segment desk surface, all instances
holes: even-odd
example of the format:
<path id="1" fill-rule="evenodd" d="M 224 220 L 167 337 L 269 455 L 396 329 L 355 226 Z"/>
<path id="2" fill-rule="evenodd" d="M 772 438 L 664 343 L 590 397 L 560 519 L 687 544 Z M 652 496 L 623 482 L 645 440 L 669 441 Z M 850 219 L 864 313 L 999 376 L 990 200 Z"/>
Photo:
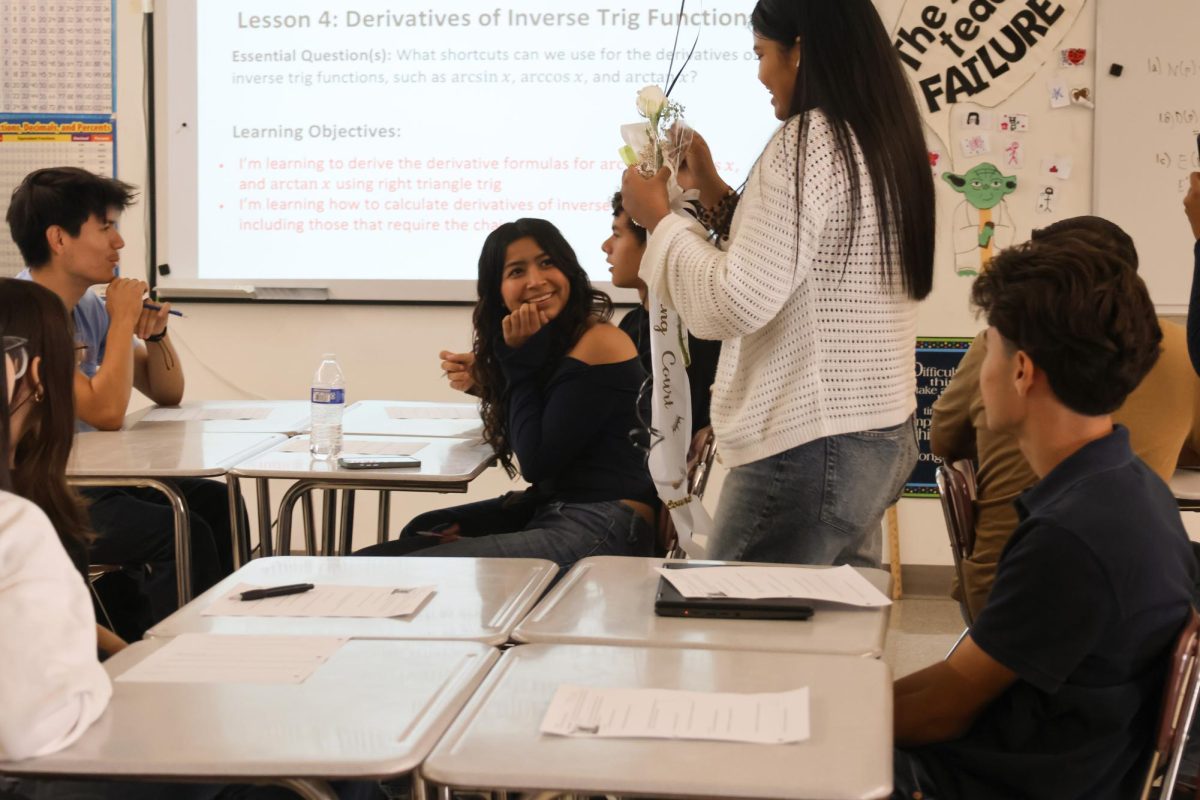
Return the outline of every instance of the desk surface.
<path id="1" fill-rule="evenodd" d="M 453 438 L 479 438 L 482 434 L 482 425 L 476 403 L 446 403 L 378 400 L 359 401 L 347 411 L 343 419 L 343 431 L 347 434 L 356 434 Z M 393 418 L 389 413 L 389 409 L 401 409 L 393 413 L 412 413 L 412 418 Z M 446 416 L 437 416 L 441 412 Z"/>
<path id="2" fill-rule="evenodd" d="M 76 436 L 67 469 L 68 477 L 199 477 L 223 475 L 234 465 L 284 441 L 284 435 L 272 433 L 217 433 L 191 427 L 168 426 L 160 428 L 105 432 L 97 431 L 80 433 Z"/>
<path id="3" fill-rule="evenodd" d="M 889 668 L 877 660 L 837 656 L 658 648 L 530 645 L 509 648 L 421 769 L 434 782 L 460 788 L 536 791 L 571 790 L 578 794 L 820 799 L 831 800 L 887 797 L 892 779 L 892 689 Z M 811 739 L 791 746 L 693 741 L 566 738 L 542 735 L 538 728 L 557 686 L 566 683 L 594 686 L 736 692 L 775 692 L 809 686 Z"/>
<path id="4" fill-rule="evenodd" d="M 664 563 L 663 559 L 604 556 L 581 559 L 516 629 L 513 637 L 518 642 L 640 645 L 652 647 L 700 647 L 727 650 L 758 650 L 801 653 L 820 653 L 880 657 L 883 651 L 890 608 L 867 609 L 814 601 L 815 616 L 805 621 L 676 618 L 655 616 L 654 603 L 660 578 L 654 569 Z M 891 576 L 883 570 L 859 569 L 860 573 L 882 592 L 890 595 Z"/>
<path id="5" fill-rule="evenodd" d="M 430 489 L 436 489 L 438 484 L 465 485 L 484 471 L 492 462 L 494 455 L 490 447 L 476 440 L 461 439 L 387 436 L 344 436 L 345 441 L 377 441 L 391 444 L 408 442 L 418 447 L 413 454 L 422 462 L 419 468 L 352 470 L 340 468 L 334 460 L 320 461 L 312 459 L 308 451 L 308 436 L 300 436 L 244 460 L 231 472 L 239 478 L 257 477 L 369 484 L 379 483 L 381 489 L 390 484 L 428 484 Z M 353 446 L 347 443 L 346 452 L 353 452 Z M 295 452 L 282 450 L 285 445 L 289 449 L 300 448 Z"/>
<path id="6" fill-rule="evenodd" d="M 497 659 L 496 650 L 467 642 L 408 642 L 351 640 L 301 685 L 114 683 L 114 698 L 100 719 L 71 747 L 53 755 L 0 765 L 0 772 L 30 775 L 134 776 L 153 778 L 188 778 L 217 781 L 256 777 L 363 778 L 403 774 L 418 766 Z M 105 663 L 110 676 L 118 676 L 165 644 L 166 640 L 137 642 Z"/>
<path id="7" fill-rule="evenodd" d="M 123 426 L 123 430 L 156 430 L 186 427 L 212 432 L 253 433 L 278 433 L 290 436 L 308 431 L 310 421 L 310 407 L 308 402 L 288 400 L 236 400 L 232 401 L 203 401 L 183 403 L 178 407 L 164 407 L 152 406 L 133 412 L 126 417 Z M 236 420 L 232 419 L 198 420 L 174 420 L 168 421 L 154 420 L 155 412 L 195 411 L 201 413 L 206 410 L 222 411 L 231 409 L 266 409 L 270 412 L 264 419 Z"/>
<path id="8" fill-rule="evenodd" d="M 148 636 L 170 637 L 185 633 L 330 635 L 360 638 L 462 640 L 498 645 L 508 640 L 514 627 L 531 609 L 558 571 L 554 563 L 537 559 L 357 557 L 282 557 L 255 559 L 149 630 Z M 201 612 L 240 583 L 276 585 L 298 583 L 412 586 L 437 585 L 435 595 L 411 618 L 362 619 L 355 618 L 223 617 L 203 616 Z"/>
<path id="9" fill-rule="evenodd" d="M 1169 483 L 1172 492 L 1177 499 L 1195 501 L 1200 499 L 1200 470 L 1186 468 L 1176 470 Z"/>

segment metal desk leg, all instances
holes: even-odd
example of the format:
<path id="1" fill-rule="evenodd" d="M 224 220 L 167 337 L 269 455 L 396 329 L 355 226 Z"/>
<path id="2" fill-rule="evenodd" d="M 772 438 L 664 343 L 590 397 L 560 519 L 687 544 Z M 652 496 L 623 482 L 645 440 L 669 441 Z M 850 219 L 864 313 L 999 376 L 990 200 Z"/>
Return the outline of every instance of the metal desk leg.
<path id="1" fill-rule="evenodd" d="M 325 555 L 333 555 L 335 551 L 336 528 L 337 518 L 337 490 L 325 489 L 322 494 L 323 503 L 322 516 L 322 542 L 321 553 Z"/>
<path id="2" fill-rule="evenodd" d="M 274 548 L 272 542 L 271 502 L 270 497 L 269 478 L 256 478 L 257 497 L 258 529 L 260 544 L 260 555 L 265 558 L 274 555 Z"/>
<path id="3" fill-rule="evenodd" d="M 297 500 L 306 495 L 314 488 L 312 482 L 301 480 L 293 484 L 285 493 L 281 501 L 278 514 L 279 525 L 278 548 L 282 554 L 290 554 L 292 522 L 294 507 Z M 315 555 L 315 542 L 309 540 L 306 555 Z"/>
<path id="4" fill-rule="evenodd" d="M 186 498 L 169 482 L 148 478 L 70 478 L 69 482 L 73 485 L 81 487 L 142 487 L 155 489 L 165 496 L 172 509 L 174 521 L 175 547 L 178 598 L 181 607 L 192 599 L 191 580 L 191 564 L 189 519 Z"/>
<path id="5" fill-rule="evenodd" d="M 341 507 L 340 540 L 336 555 L 345 556 L 350 554 L 352 548 L 354 519 L 355 492 L 352 488 L 342 492 Z"/>
<path id="6" fill-rule="evenodd" d="M 379 491 L 379 508 L 377 534 L 377 543 L 381 544 L 387 541 L 389 537 L 390 515 L 390 491 Z"/>
<path id="7" fill-rule="evenodd" d="M 302 494 L 302 519 L 305 536 L 306 552 L 311 555 L 316 552 L 315 527 L 315 517 L 312 498 L 312 491 Z"/>
<path id="8" fill-rule="evenodd" d="M 238 569 L 249 560 L 250 548 L 248 529 L 243 530 L 241 508 L 241 493 L 238 479 L 226 473 L 226 477 L 232 541 L 233 569 Z"/>
<path id="9" fill-rule="evenodd" d="M 274 784 L 286 788 L 305 800 L 338 800 L 338 796 L 326 780 L 315 779 L 282 778 L 271 782 Z"/>

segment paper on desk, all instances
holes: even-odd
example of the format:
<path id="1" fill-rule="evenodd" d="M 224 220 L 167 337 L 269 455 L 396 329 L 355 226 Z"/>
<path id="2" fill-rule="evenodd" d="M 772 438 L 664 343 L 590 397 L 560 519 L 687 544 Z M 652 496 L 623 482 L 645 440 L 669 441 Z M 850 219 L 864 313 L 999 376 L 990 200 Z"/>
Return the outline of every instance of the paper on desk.
<path id="1" fill-rule="evenodd" d="M 540 727 L 541 733 L 574 737 L 682 739 L 780 744 L 800 742 L 809 738 L 809 693 L 807 687 L 783 692 L 750 694 L 682 691 L 676 690 L 603 688 L 562 685 L 557 689 Z"/>
<path id="2" fill-rule="evenodd" d="M 227 420 L 260 420 L 267 419 L 273 410 L 268 407 L 248 407 L 244 408 L 224 407 L 209 408 L 205 407 L 193 407 L 189 408 L 153 408 L 142 417 L 141 421 L 148 422 Z"/>
<path id="3" fill-rule="evenodd" d="M 311 617 L 385 618 L 407 616 L 416 613 L 437 588 L 433 586 L 406 587 L 335 585 L 321 584 L 306 592 L 257 600 L 243 601 L 239 598 L 242 592 L 265 587 L 240 583 L 228 595 L 217 600 L 202 612 L 202 616 Z"/>
<path id="4" fill-rule="evenodd" d="M 427 443 L 423 442 L 392 441 L 384 440 L 359 440 L 351 438 L 344 438 L 341 453 L 345 455 L 414 455 L 424 448 Z M 309 452 L 309 442 L 307 438 L 301 438 L 297 437 L 289 440 L 275 452 Z"/>
<path id="5" fill-rule="evenodd" d="M 826 601 L 864 607 L 881 607 L 890 605 L 891 601 L 852 567 L 846 565 L 835 568 L 821 569 L 797 567 L 721 566 L 674 569 L 659 567 L 657 571 L 664 577 L 686 598 L 722 597 L 745 599 L 776 599 L 789 598 Z"/>
<path id="6" fill-rule="evenodd" d="M 116 681 L 159 683 L 259 683 L 298 684 L 303 682 L 320 666 L 333 656 L 347 639 L 336 637 L 224 635 L 186 633 L 178 636 L 118 677 Z"/>
<path id="7" fill-rule="evenodd" d="M 473 406 L 432 406 L 390 406 L 386 408 L 387 416 L 391 419 L 403 420 L 408 419 L 462 419 L 479 420 L 479 410 Z"/>

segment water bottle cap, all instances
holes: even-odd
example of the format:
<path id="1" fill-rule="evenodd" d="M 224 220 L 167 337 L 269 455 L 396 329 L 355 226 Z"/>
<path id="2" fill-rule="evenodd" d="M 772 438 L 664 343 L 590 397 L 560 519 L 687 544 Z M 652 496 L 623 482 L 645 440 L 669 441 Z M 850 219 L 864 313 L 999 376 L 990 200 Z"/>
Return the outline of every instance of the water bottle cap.
<path id="1" fill-rule="evenodd" d="M 336 360 L 336 353 L 323 353 L 323 360 Z"/>

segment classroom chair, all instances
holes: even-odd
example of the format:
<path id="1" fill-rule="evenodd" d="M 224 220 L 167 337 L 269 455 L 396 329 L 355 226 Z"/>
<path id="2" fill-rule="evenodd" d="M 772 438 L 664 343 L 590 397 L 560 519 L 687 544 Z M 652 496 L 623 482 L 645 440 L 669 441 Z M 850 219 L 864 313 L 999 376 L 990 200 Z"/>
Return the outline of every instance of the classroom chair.
<path id="1" fill-rule="evenodd" d="M 116 631 L 110 615 L 95 585 L 97 581 L 108 575 L 121 572 L 121 567 L 116 565 L 100 564 L 88 564 L 87 584 L 92 596 L 95 608 L 103 618 L 103 622 L 109 630 Z"/>
<path id="2" fill-rule="evenodd" d="M 1200 672 L 1197 668 L 1197 657 L 1200 653 L 1200 614 L 1193 608 L 1188 619 L 1176 639 L 1168 670 L 1161 709 L 1155 735 L 1154 748 L 1140 800 L 1170 800 L 1176 789 L 1187 737 L 1195 712 L 1200 689 Z"/>
<path id="3" fill-rule="evenodd" d="M 963 562 L 973 551 L 975 531 L 974 522 L 975 477 L 973 464 L 967 459 L 950 463 L 943 463 L 936 468 L 935 476 L 944 515 L 956 572 L 960 585 L 965 585 Z M 974 623 L 968 604 L 960 603 L 964 617 L 969 625 Z"/>
<path id="4" fill-rule="evenodd" d="M 698 499 L 702 499 L 716 453 L 715 437 L 710 426 L 706 436 L 697 452 L 688 466 L 688 481 L 689 493 Z M 672 559 L 686 559 L 686 554 L 678 545 L 678 535 L 666 505 L 662 504 L 659 512 L 657 528 L 656 556 Z"/>

